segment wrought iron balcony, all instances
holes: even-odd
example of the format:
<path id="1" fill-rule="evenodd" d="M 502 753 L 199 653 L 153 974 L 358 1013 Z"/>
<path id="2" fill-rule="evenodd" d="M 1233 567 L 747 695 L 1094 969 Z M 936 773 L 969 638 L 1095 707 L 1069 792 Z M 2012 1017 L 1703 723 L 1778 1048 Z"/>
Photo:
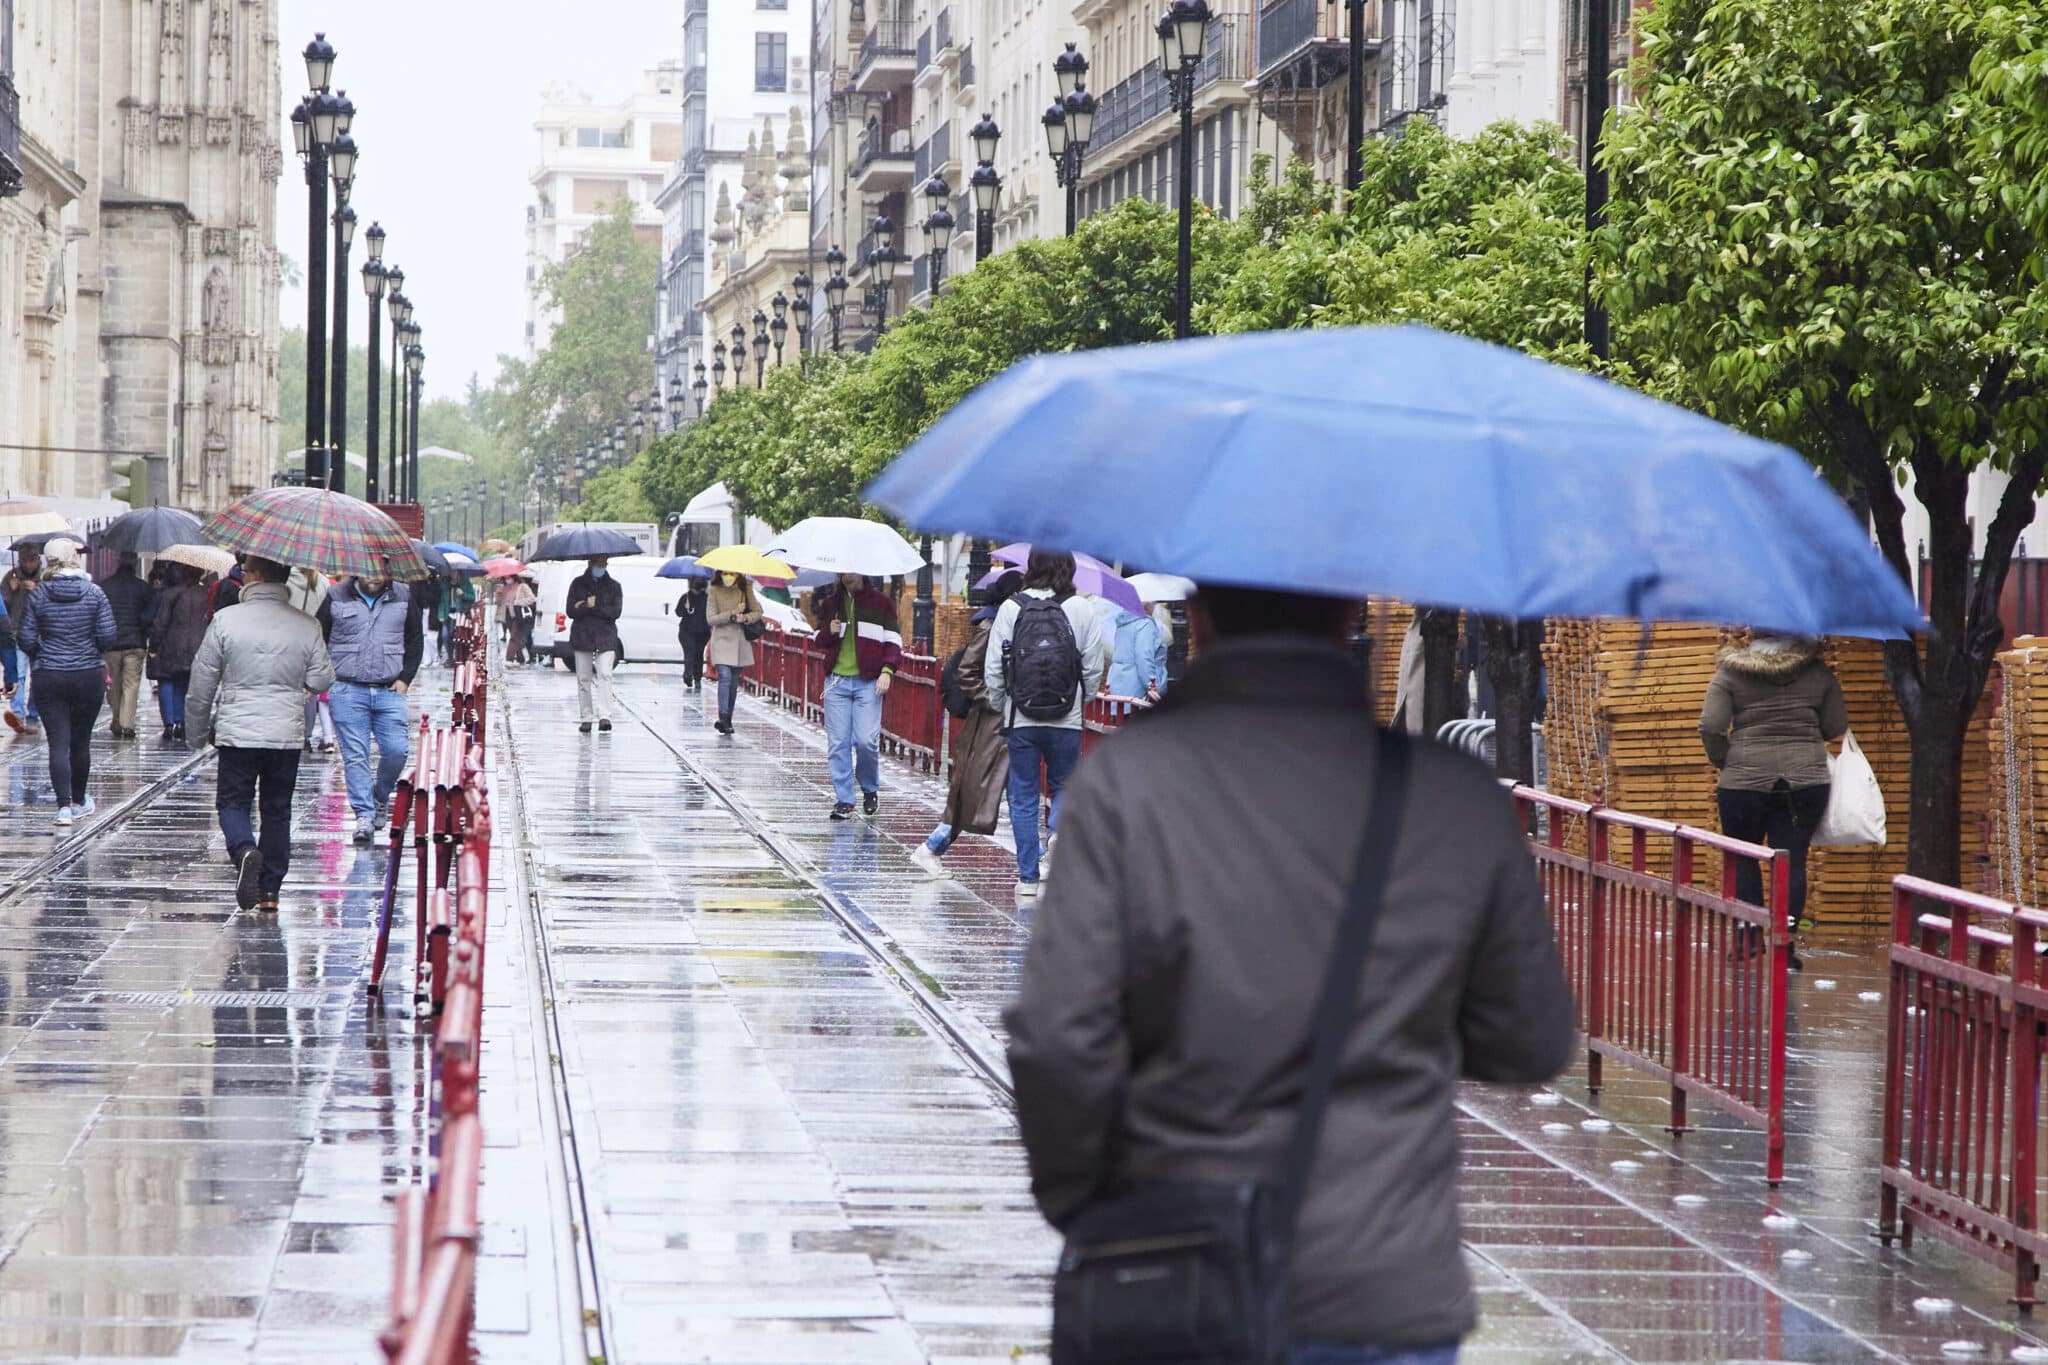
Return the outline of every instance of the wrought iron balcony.
<path id="1" fill-rule="evenodd" d="M 0 71 L 0 198 L 19 194 L 24 186 L 20 147 L 20 115 L 19 96 L 8 73 Z"/>
<path id="2" fill-rule="evenodd" d="M 911 21 L 903 19 L 883 19 L 870 27 L 863 42 L 854 73 L 854 82 L 858 93 L 873 94 L 906 84 L 914 77 L 917 57 L 916 38 Z"/>
<path id="3" fill-rule="evenodd" d="M 1172 111 L 1169 84 L 1158 61 L 1151 61 L 1136 73 L 1115 85 L 1100 99 L 1089 149 L 1090 157 Z M 1208 34 L 1207 49 L 1195 72 L 1193 86 L 1197 92 L 1222 80 L 1237 85 L 1249 77 L 1247 44 L 1238 19 L 1227 17 L 1212 22 Z"/>

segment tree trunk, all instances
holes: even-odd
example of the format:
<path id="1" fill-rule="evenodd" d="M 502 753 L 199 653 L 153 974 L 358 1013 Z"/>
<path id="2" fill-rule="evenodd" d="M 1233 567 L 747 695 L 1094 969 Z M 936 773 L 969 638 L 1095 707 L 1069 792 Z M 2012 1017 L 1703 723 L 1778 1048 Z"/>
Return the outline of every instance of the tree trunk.
<path id="1" fill-rule="evenodd" d="M 1495 734 L 1497 776 L 1531 786 L 1536 782 L 1532 729 L 1541 684 L 1544 625 L 1541 620 L 1516 621 L 1500 617 L 1486 617 L 1481 621 L 1487 645 L 1486 670 L 1494 691 L 1497 722 Z"/>
<path id="2" fill-rule="evenodd" d="M 1906 870 L 1911 875 L 1952 886 L 1963 886 L 1960 847 L 1962 824 L 1960 804 L 1963 745 L 1972 711 L 1984 685 L 1981 672 L 1974 687 L 1956 688 L 1944 684 L 1957 670 L 1929 668 L 1920 691 L 1916 717 L 1909 717 L 1911 744 Z M 1935 642 L 1930 640 L 1930 664 Z"/>
<path id="3" fill-rule="evenodd" d="M 1424 669 L 1423 698 L 1423 735 L 1432 740 L 1444 725 L 1466 715 L 1465 701 L 1458 687 L 1459 611 L 1439 608 L 1417 608 L 1417 626 L 1422 638 Z"/>

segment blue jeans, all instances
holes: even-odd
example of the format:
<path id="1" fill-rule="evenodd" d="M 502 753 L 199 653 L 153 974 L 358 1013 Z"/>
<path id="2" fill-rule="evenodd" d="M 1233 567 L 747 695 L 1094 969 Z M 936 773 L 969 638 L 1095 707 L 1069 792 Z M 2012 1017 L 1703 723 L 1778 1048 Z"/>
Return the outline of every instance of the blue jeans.
<path id="1" fill-rule="evenodd" d="M 1045 788 L 1050 798 L 1048 827 L 1056 833 L 1062 790 L 1080 758 L 1083 738 L 1081 730 L 1032 725 L 1014 727 L 1007 736 L 1010 759 L 1008 794 L 1021 883 L 1037 883 L 1041 853 L 1039 832 L 1040 776 L 1042 768 Z"/>
<path id="2" fill-rule="evenodd" d="M 16 692 L 8 703 L 16 713 L 32 721 L 40 719 L 32 684 L 30 663 L 25 652 L 16 648 L 13 652 L 13 662 L 19 681 Z"/>
<path id="3" fill-rule="evenodd" d="M 824 695 L 824 718 L 828 742 L 828 765 L 836 802 L 843 805 L 854 804 L 858 792 L 873 792 L 879 790 L 879 742 L 881 719 L 881 698 L 874 681 L 853 677 L 828 677 Z"/>
<path id="4" fill-rule="evenodd" d="M 925 840 L 925 847 L 935 855 L 945 855 L 957 838 L 957 832 L 953 826 L 941 822 Z"/>
<path id="5" fill-rule="evenodd" d="M 157 701 L 163 724 L 168 727 L 184 723 L 186 695 L 190 674 L 184 673 L 159 679 L 157 686 Z"/>
<path id="6" fill-rule="evenodd" d="M 377 807 L 389 800 L 408 759 L 411 717 L 406 697 L 387 688 L 368 687 L 338 680 L 329 691 L 330 709 L 344 759 L 349 805 L 359 823 L 370 822 Z"/>
<path id="7" fill-rule="evenodd" d="M 741 669 L 733 665 L 718 665 L 716 669 L 717 677 L 717 698 L 720 720 L 730 721 L 736 705 Z"/>
<path id="8" fill-rule="evenodd" d="M 1289 1355 L 1290 1365 L 1455 1365 L 1460 1351 L 1459 1342 L 1435 1346 L 1414 1348 L 1382 1348 L 1322 1343 L 1313 1343 L 1294 1346 Z"/>

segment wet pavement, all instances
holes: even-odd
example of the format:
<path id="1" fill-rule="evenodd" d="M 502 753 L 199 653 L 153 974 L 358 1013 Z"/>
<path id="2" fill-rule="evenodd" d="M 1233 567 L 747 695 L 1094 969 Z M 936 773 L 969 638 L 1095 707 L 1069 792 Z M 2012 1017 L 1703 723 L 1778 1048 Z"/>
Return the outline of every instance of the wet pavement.
<path id="1" fill-rule="evenodd" d="M 1695 1100 L 1690 1134 L 1673 1139 L 1659 1089 L 1610 1065 L 1605 1094 L 1587 1095 L 1582 1067 L 1545 1092 L 1468 1087 L 1461 1098 L 1467 1241 L 1486 1321 L 1467 1347 L 1467 1361 L 1644 1361 L 2024 1359 L 2041 1344 L 2004 1301 L 2005 1281 L 1988 1267 L 1925 1240 L 1909 1254 L 1873 1241 L 1879 1064 L 1883 1033 L 1881 948 L 1825 934 L 1808 947 L 1808 970 L 1793 983 L 1789 1181 L 1775 1192 L 1762 1183 L 1762 1137 Z M 724 869 L 715 879 L 805 910 L 801 951 L 838 940 L 827 961 L 869 983 L 879 960 L 891 965 L 902 1017 L 948 1042 L 956 1064 L 945 1083 L 1000 1069 L 1000 1008 L 1010 995 L 1030 919 L 1012 897 L 1013 865 L 1001 839 L 962 841 L 947 858 L 950 880 L 927 880 L 906 859 L 931 826 L 943 793 L 938 783 L 897 763 L 886 766 L 884 811 L 875 821 L 831 825 L 821 739 L 813 726 L 747 699 L 735 740 L 714 735 L 698 695 L 682 692 L 673 673 L 627 670 L 618 683 L 635 720 L 558 781 L 620 811 L 667 784 L 669 812 L 650 830 L 643 814 L 628 857 L 608 842 L 588 850 L 613 878 L 651 858 L 701 934 L 711 915 L 760 913 L 709 903 L 676 873 L 684 856 Z M 520 725 L 549 706 L 566 715 L 569 683 L 560 675 L 522 678 L 513 698 Z M 1043 1330 L 1042 1277 L 1014 1285 L 1011 1301 Z M 698 1121 L 685 1105 L 658 1124 L 676 1156 L 694 1141 L 676 1131 Z M 730 945 L 775 956 L 774 984 L 788 986 L 784 953 L 740 933 Z M 715 981 L 675 963 L 670 984 L 702 997 Z M 1042 1232 L 1019 1268 L 1043 1274 L 1052 1243 Z M 930 1172 L 944 1148 L 918 1154 L 916 1169 Z M 738 1002 L 721 1002 L 716 1014 L 749 1017 Z M 622 761 L 631 765 L 629 789 L 616 785 Z M 1043 1348 L 1036 1334 L 1017 1343 L 1028 1352 Z"/>
<path id="2" fill-rule="evenodd" d="M 100 734 L 92 785 L 103 815 L 56 847 L 42 746 L 24 740 L 0 756 L 0 1227 L 0 1358 L 369 1360 L 386 1307 L 390 1214 L 386 1186 L 416 1177 L 422 1162 L 420 1058 L 405 1011 L 371 1009 L 363 992 L 382 855 L 349 847 L 339 761 L 307 756 L 295 814 L 294 866 L 279 915 L 238 912 L 213 816 L 213 763 L 155 738 L 117 744 Z"/>

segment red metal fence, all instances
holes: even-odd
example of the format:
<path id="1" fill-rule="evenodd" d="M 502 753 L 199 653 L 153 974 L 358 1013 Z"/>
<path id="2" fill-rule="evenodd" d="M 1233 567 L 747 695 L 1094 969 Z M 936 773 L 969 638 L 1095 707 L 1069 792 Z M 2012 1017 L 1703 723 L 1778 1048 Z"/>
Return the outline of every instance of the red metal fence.
<path id="1" fill-rule="evenodd" d="M 402 1191 L 398 1199 L 390 1322 L 380 1339 L 387 1358 L 402 1365 L 451 1365 L 468 1359 L 479 1231 L 477 1214 L 483 1144 L 478 1108 L 484 958 L 492 823 L 485 774 L 486 633 L 479 608 L 458 627 L 451 723 L 442 729 L 423 718 L 413 764 L 394 795 L 389 866 L 370 990 L 381 991 L 401 861 L 408 841 L 414 856 L 416 941 L 413 998 L 429 1005 L 434 1028 L 435 1085 L 430 1110 L 430 1149 L 437 1159 L 429 1185 Z"/>
<path id="2" fill-rule="evenodd" d="M 1700 829 L 1639 817 L 1518 787 L 1514 792 L 1588 1041 L 1588 1086 L 1601 1089 L 1603 1060 L 1610 1059 L 1670 1084 L 1671 1131 L 1686 1131 L 1688 1098 L 1696 1095 L 1765 1131 L 1767 1180 L 1775 1186 L 1784 1176 L 1789 864 L 1782 854 Z M 1745 903 L 1735 896 L 1736 868 L 1742 857 L 1761 862 L 1769 908 Z M 1699 874 L 1710 860 L 1720 862 L 1718 884 L 1707 884 Z"/>
<path id="3" fill-rule="evenodd" d="M 2039 1222 L 2042 1075 L 2048 995 L 2041 978 L 2040 954 L 2048 942 L 2048 913 L 1913 878 L 1895 878 L 1881 1180 L 1880 1238 L 1910 1242 L 1923 1229 L 2013 1273 L 2014 1299 L 2024 1307 L 2036 1302 L 2041 1263 L 2048 1250 Z"/>

